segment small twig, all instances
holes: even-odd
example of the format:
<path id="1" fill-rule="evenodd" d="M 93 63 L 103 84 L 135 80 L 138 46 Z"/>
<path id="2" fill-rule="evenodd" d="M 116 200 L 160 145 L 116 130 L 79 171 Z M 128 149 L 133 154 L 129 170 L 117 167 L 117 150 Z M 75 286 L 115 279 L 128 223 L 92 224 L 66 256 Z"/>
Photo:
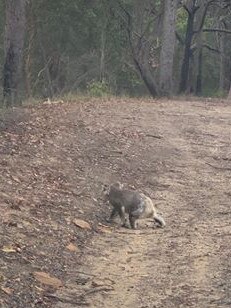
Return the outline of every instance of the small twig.
<path id="1" fill-rule="evenodd" d="M 150 276 L 148 275 L 137 275 L 137 273 L 136 273 L 132 275 L 128 275 L 127 277 L 129 278 L 134 277 L 142 278 L 146 278 Z"/>
<path id="2" fill-rule="evenodd" d="M 158 139 L 162 139 L 164 137 L 160 136 L 151 134 L 147 134 L 144 136 L 149 137 L 150 137 Z"/>
<path id="3" fill-rule="evenodd" d="M 75 299 L 60 297 L 54 294 L 45 294 L 44 293 L 45 297 L 56 299 L 58 301 L 59 301 L 63 303 L 68 303 L 76 305 L 81 305 L 90 306 L 90 303 L 83 300 L 79 300 L 81 296 L 77 297 L 75 301 Z"/>
<path id="4" fill-rule="evenodd" d="M 81 274 L 88 276 L 97 277 L 96 275 L 88 273 L 81 271 L 75 271 L 76 273 Z"/>
<path id="5" fill-rule="evenodd" d="M 114 289 L 113 287 L 103 286 L 102 287 L 98 287 L 87 291 L 82 295 L 81 296 L 85 297 L 87 295 L 99 292 L 106 291 L 106 292 L 113 291 Z"/>
<path id="6" fill-rule="evenodd" d="M 91 277 L 97 278 L 97 275 L 89 273 L 88 273 L 81 271 L 76 271 L 74 272 L 80 274 L 85 275 Z M 102 279 L 99 280 L 108 280 L 109 281 L 113 284 L 115 284 L 115 281 L 107 277 L 105 277 Z"/>
<path id="7" fill-rule="evenodd" d="M 126 231 L 128 232 L 124 231 L 114 231 L 119 234 L 124 234 L 137 236 L 144 235 L 153 235 L 154 230 L 155 230 L 155 232 L 162 228 L 152 228 L 151 229 L 153 229 L 153 232 L 149 232 L 150 228 L 149 228 L 143 229 L 144 231 L 141 231 L 141 229 L 131 230 Z M 146 232 L 145 230 L 147 230 Z M 130 246 L 129 247 L 130 249 Z"/>
<path id="8" fill-rule="evenodd" d="M 110 152 L 119 154 L 123 154 L 123 151 L 119 150 L 110 150 Z"/>
<path id="9" fill-rule="evenodd" d="M 116 136 L 116 133 L 114 133 L 107 129 L 103 129 L 106 130 L 104 131 L 111 135 Z"/>

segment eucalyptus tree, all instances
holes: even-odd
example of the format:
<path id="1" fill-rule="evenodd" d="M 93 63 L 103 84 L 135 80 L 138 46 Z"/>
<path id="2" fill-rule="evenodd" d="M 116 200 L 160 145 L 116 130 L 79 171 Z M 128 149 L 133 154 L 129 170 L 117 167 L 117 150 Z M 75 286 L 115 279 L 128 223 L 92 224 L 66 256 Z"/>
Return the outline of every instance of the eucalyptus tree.
<path id="1" fill-rule="evenodd" d="M 175 34 L 176 30 L 176 16 L 177 12 L 178 0 L 165 0 L 164 3 L 163 17 L 163 21 L 161 41 L 160 64 L 159 66 L 160 68 L 159 86 L 161 95 L 171 95 L 173 91 L 173 64 L 175 52 L 175 44 L 176 38 Z"/>
<path id="2" fill-rule="evenodd" d="M 12 106 L 20 103 L 20 100 L 18 94 L 20 79 L 22 72 L 23 49 L 24 43 L 25 32 L 26 18 L 25 10 L 26 4 L 26 0 L 6 0 L 5 3 L 5 23 L 4 46 L 4 56 L 3 79 L 3 91 L 4 101 L 7 107 Z"/>
<path id="3" fill-rule="evenodd" d="M 149 0 L 141 1 L 138 0 L 134 1 L 123 0 L 117 8 L 117 13 L 121 18 L 124 23 L 124 26 L 127 32 L 130 50 L 134 64 L 149 92 L 153 97 L 172 94 L 173 64 L 175 48 L 175 31 L 177 6 L 178 2 L 177 0 L 153 1 Z"/>
<path id="4" fill-rule="evenodd" d="M 192 92 L 198 95 L 202 94 L 202 78 L 203 56 L 203 51 L 205 48 L 210 52 L 220 54 L 222 51 L 222 46 L 212 46 L 208 44 L 210 38 L 209 33 L 228 33 L 231 31 L 222 29 L 221 23 L 217 29 L 217 8 L 224 11 L 226 9 L 230 7 L 230 2 L 223 0 L 218 1 L 216 0 L 182 0 L 181 4 L 183 8 L 187 13 L 187 22 L 185 34 L 183 41 L 184 50 L 181 68 L 180 85 L 179 92 Z"/>

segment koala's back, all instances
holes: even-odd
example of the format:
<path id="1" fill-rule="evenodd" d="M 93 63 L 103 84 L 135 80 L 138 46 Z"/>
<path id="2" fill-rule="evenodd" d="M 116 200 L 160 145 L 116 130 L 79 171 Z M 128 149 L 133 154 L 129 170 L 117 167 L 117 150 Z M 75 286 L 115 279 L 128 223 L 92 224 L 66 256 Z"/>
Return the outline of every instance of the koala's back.
<path id="1" fill-rule="evenodd" d="M 142 197 L 141 196 L 138 192 L 130 190 L 119 190 L 112 187 L 112 188 L 109 193 L 109 199 L 110 203 L 114 206 L 125 207 L 125 210 L 129 210 L 136 209 L 142 201 Z"/>

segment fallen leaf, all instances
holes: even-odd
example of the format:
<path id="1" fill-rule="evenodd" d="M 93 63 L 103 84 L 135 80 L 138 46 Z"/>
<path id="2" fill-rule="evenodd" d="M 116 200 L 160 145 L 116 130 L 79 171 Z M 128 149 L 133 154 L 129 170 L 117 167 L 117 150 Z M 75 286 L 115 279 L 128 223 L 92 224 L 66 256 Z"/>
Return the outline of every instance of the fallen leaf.
<path id="1" fill-rule="evenodd" d="M 105 225 L 101 223 L 98 223 L 99 226 L 104 227 L 110 229 L 112 229 L 111 226 Z"/>
<path id="2" fill-rule="evenodd" d="M 63 284 L 58 278 L 52 277 L 48 274 L 44 272 L 34 272 L 34 275 L 35 279 L 42 283 L 46 285 L 53 286 L 51 287 L 57 288 L 61 287 Z"/>
<path id="3" fill-rule="evenodd" d="M 79 219 L 74 219 L 73 222 L 75 225 L 83 229 L 86 229 L 91 230 L 91 227 L 89 223 L 83 220 Z"/>
<path id="4" fill-rule="evenodd" d="M 101 280 L 96 280 L 96 279 L 92 281 L 92 285 L 95 289 L 95 287 L 105 286 L 105 283 Z"/>
<path id="5" fill-rule="evenodd" d="M 111 233 L 112 232 L 111 228 L 105 225 L 103 225 L 99 224 L 97 228 L 97 230 L 103 233 Z"/>
<path id="6" fill-rule="evenodd" d="M 17 252 L 17 249 L 11 246 L 3 246 L 2 251 L 8 253 L 13 253 Z"/>
<path id="7" fill-rule="evenodd" d="M 7 194 L 3 192 L 0 192 L 0 196 L 3 198 L 10 198 L 10 195 Z"/>
<path id="8" fill-rule="evenodd" d="M 5 280 L 5 276 L 0 272 L 0 281 L 4 281 Z"/>
<path id="9" fill-rule="evenodd" d="M 20 183 L 21 182 L 19 178 L 13 175 L 11 175 L 11 177 L 15 182 Z"/>
<path id="10" fill-rule="evenodd" d="M 43 292 L 44 290 L 44 289 L 37 286 L 35 286 L 35 289 L 39 291 L 39 292 Z"/>
<path id="11" fill-rule="evenodd" d="M 78 247 L 71 243 L 67 246 L 65 247 L 70 251 L 75 252 L 79 251 Z"/>
<path id="12" fill-rule="evenodd" d="M 5 287 L 1 287 L 1 290 L 7 294 L 9 295 L 12 294 L 13 290 L 11 288 Z"/>

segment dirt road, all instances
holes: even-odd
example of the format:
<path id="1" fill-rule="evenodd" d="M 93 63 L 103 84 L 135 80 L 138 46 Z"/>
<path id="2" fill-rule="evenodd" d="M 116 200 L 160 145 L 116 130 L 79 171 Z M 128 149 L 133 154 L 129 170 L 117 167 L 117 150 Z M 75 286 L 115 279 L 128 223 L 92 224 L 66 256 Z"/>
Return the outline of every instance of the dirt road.
<path id="1" fill-rule="evenodd" d="M 50 294 L 40 292 L 40 307 L 54 306 L 60 308 L 82 307 L 86 306 L 98 308 L 105 307 L 169 308 L 174 307 L 214 308 L 231 306 L 231 210 L 230 206 L 231 189 L 231 106 L 227 102 L 211 101 L 178 101 L 126 100 L 112 100 L 102 102 L 98 105 L 94 102 L 80 104 L 67 104 L 64 112 L 53 128 L 60 126 L 59 134 L 53 136 L 52 148 L 45 137 L 42 151 L 57 159 L 51 163 L 55 166 L 60 161 L 60 170 L 66 175 L 68 184 L 77 185 L 79 194 L 75 194 L 69 203 L 59 204 L 59 213 L 53 204 L 49 215 L 50 230 L 53 222 L 60 222 L 60 228 L 56 229 L 50 242 L 51 249 L 47 250 L 47 271 L 56 273 L 63 282 L 63 287 Z M 152 198 L 165 219 L 167 226 L 163 229 L 153 227 L 151 222 L 139 222 L 139 230 L 129 230 L 116 225 L 98 228 L 99 224 L 107 225 L 106 220 L 109 210 L 101 199 L 100 191 L 102 183 L 110 183 L 118 180 L 147 194 Z M 79 254 L 66 255 L 63 251 L 69 239 L 77 246 L 88 236 L 88 232 L 92 233 Z M 94 231 L 81 231 L 73 227 L 70 222 L 73 217 L 80 217 L 92 224 Z M 11 302 L 9 298 L 3 303 L 3 307 L 16 307 L 31 302 L 35 307 L 35 295 L 33 299 L 26 299 L 17 306 L 15 299 Z M 25 271 L 24 280 L 40 264 L 37 257 L 36 265 L 32 263 Z M 55 257 L 53 247 L 57 247 L 57 240 L 62 248 Z M 65 267 L 65 271 L 56 269 L 58 261 Z M 37 243 L 37 247 L 44 251 L 45 247 Z M 81 235 L 74 237 L 75 232 L 85 232 Z M 64 106 L 60 103 L 59 110 L 58 115 Z M 66 163 L 61 163 L 62 157 L 66 158 Z M 43 298 L 50 298 L 47 302 Z"/>

